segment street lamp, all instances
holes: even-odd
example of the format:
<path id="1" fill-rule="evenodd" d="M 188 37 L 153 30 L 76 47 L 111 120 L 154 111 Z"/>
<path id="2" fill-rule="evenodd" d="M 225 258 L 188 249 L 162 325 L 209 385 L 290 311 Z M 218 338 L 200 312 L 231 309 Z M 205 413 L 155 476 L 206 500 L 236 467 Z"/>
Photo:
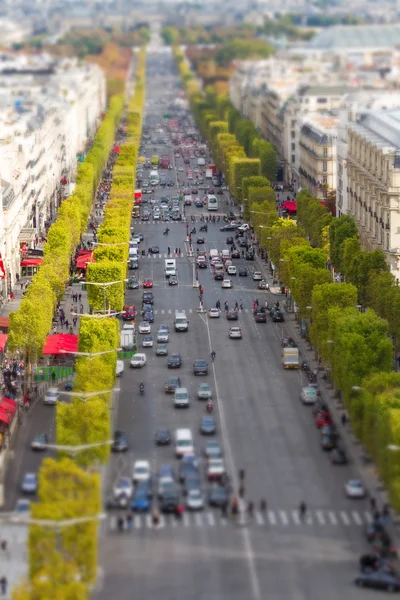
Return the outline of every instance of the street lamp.
<path id="1" fill-rule="evenodd" d="M 86 281 L 85 284 L 88 285 L 92 285 L 97 286 L 102 288 L 104 293 L 104 313 L 108 312 L 107 311 L 106 289 L 107 287 L 121 283 L 124 283 L 129 281 L 129 279 L 125 279 L 116 281 L 108 282 L 90 282 Z"/>
<path id="2" fill-rule="evenodd" d="M 44 449 L 56 450 L 64 452 L 73 456 L 77 454 L 86 450 L 107 445 L 112 445 L 114 440 L 107 440 L 103 442 L 73 446 L 69 445 L 47 444 L 43 444 Z"/>
<path id="3" fill-rule="evenodd" d="M 352 389 L 354 391 L 359 392 L 363 390 L 363 388 L 359 386 L 352 386 L 351 390 Z"/>
<path id="4" fill-rule="evenodd" d="M 111 388 L 113 389 L 88 392 L 70 392 L 62 391 L 62 395 L 73 396 L 71 397 L 76 396 L 84 400 L 100 395 L 106 394 L 114 392 L 119 392 L 121 388 Z"/>
<path id="5" fill-rule="evenodd" d="M 390 444 L 386 446 L 387 449 L 391 451 L 400 451 L 400 446 L 392 444 Z"/>
<path id="6" fill-rule="evenodd" d="M 70 350 L 60 350 L 61 355 L 62 354 L 72 354 L 78 356 L 82 356 L 90 358 L 98 356 L 103 355 L 109 354 L 122 351 L 122 348 L 116 348 L 109 350 L 92 353 L 90 352 L 68 351 Z"/>

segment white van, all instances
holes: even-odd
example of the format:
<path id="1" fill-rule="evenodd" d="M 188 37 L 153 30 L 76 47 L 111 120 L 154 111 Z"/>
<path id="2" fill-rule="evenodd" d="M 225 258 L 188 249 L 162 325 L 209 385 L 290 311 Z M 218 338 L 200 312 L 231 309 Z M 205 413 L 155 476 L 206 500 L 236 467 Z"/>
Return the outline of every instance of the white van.
<path id="1" fill-rule="evenodd" d="M 222 252 L 222 258 L 223 260 L 230 259 L 230 251 L 227 249 L 223 249 Z"/>
<path id="2" fill-rule="evenodd" d="M 199 157 L 197 160 L 197 165 L 200 166 L 205 166 L 206 162 L 205 163 L 205 158 Z"/>
<path id="3" fill-rule="evenodd" d="M 175 314 L 175 319 L 174 323 L 175 331 L 188 331 L 188 322 L 187 317 L 185 311 L 176 311 Z"/>
<path id="4" fill-rule="evenodd" d="M 129 250 L 129 259 L 139 258 L 138 257 L 138 251 L 137 247 L 130 247 Z"/>
<path id="5" fill-rule="evenodd" d="M 177 272 L 176 271 L 176 260 L 174 259 L 166 259 L 165 262 L 165 277 L 168 278 L 171 276 L 176 276 Z"/>
<path id="6" fill-rule="evenodd" d="M 188 408 L 189 406 L 189 396 L 187 388 L 179 387 L 175 389 L 174 396 L 174 407 L 177 408 Z"/>
<path id="7" fill-rule="evenodd" d="M 50 405 L 54 405 L 57 404 L 58 398 L 60 393 L 58 388 L 54 387 L 50 387 L 45 393 L 44 398 L 44 404 Z"/>
<path id="8" fill-rule="evenodd" d="M 185 455 L 194 455 L 194 446 L 193 437 L 192 433 L 190 429 L 177 429 L 175 433 L 175 452 L 177 459 Z"/>
<path id="9" fill-rule="evenodd" d="M 210 249 L 209 254 L 209 259 L 212 260 L 213 258 L 217 258 L 219 257 L 219 253 L 217 249 Z"/>

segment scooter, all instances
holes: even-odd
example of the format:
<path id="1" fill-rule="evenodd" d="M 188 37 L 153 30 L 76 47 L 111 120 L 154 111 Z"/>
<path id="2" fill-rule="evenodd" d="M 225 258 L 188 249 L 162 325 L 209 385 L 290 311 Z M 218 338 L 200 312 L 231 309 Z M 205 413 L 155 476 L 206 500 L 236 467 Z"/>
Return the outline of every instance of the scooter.
<path id="1" fill-rule="evenodd" d="M 213 405 L 211 401 L 209 401 L 206 406 L 206 410 L 208 413 L 212 413 L 213 411 Z"/>
<path id="2" fill-rule="evenodd" d="M 190 232 L 190 234 L 196 234 L 196 229 L 194 226 Z"/>
<path id="3" fill-rule="evenodd" d="M 140 395 L 144 395 L 144 384 L 140 384 L 139 388 L 140 392 Z"/>
<path id="4" fill-rule="evenodd" d="M 163 233 L 163 235 L 168 235 L 169 231 L 169 230 L 170 229 L 166 228 Z"/>

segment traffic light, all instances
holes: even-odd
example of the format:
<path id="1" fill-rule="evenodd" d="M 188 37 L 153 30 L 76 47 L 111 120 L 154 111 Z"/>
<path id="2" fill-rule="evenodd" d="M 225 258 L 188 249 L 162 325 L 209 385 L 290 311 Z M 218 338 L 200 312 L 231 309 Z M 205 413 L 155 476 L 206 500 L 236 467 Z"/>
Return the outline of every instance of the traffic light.
<path id="1" fill-rule="evenodd" d="M 199 289 L 200 295 L 203 295 L 203 287 L 200 285 Z"/>

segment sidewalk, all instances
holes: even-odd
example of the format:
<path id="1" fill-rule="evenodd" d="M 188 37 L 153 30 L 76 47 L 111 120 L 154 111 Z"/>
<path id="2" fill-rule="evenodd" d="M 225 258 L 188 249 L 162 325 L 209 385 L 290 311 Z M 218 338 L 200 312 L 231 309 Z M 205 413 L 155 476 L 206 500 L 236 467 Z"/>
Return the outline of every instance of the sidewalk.
<path id="1" fill-rule="evenodd" d="M 0 550 L 0 579 L 4 576 L 7 578 L 8 586 L 6 594 L 0 597 L 6 600 L 10 600 L 12 589 L 28 575 L 27 547 L 28 537 L 28 526 L 22 525 L 0 524 L 0 540 L 6 540 L 8 544 L 7 552 Z"/>
<path id="2" fill-rule="evenodd" d="M 384 504 L 389 503 L 388 493 L 379 477 L 376 467 L 363 446 L 353 434 L 350 421 L 343 427 L 341 420 L 343 412 L 348 417 L 345 407 L 334 389 L 334 385 L 322 379 L 321 372 L 318 377 L 318 382 L 323 400 L 328 406 L 341 438 L 343 446 L 349 458 L 356 468 L 367 490 L 369 497 L 375 499 L 377 508 L 380 512 Z M 314 349 L 301 335 L 300 324 L 296 323 L 294 312 L 284 312 L 285 321 L 282 328 L 296 343 L 299 349 L 300 361 L 306 361 L 312 370 L 318 368 L 318 363 Z M 272 286 L 272 277 L 267 262 L 257 256 L 255 260 L 257 270 L 261 271 L 266 281 Z M 391 518 L 393 534 L 397 539 L 396 547 L 400 547 L 399 531 L 400 521 L 400 516 L 391 509 Z M 278 288 L 273 287 L 270 294 L 285 300 L 285 295 L 277 293 Z M 308 385 L 306 379 L 304 385 Z"/>

